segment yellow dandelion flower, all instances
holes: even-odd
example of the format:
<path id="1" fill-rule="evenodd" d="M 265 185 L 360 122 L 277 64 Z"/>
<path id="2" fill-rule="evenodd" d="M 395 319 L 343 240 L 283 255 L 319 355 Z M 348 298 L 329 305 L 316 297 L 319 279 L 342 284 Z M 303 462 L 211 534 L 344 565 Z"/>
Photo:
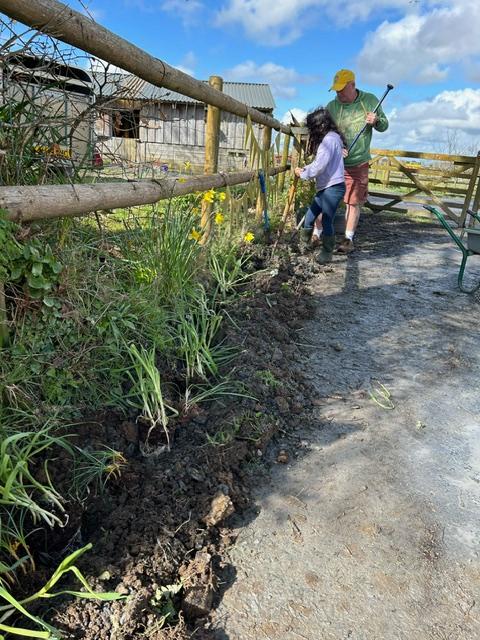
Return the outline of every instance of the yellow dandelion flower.
<path id="1" fill-rule="evenodd" d="M 245 242 L 250 243 L 256 238 L 252 232 L 247 232 L 243 238 Z"/>
<path id="2" fill-rule="evenodd" d="M 199 215 L 200 214 L 200 210 L 199 207 L 193 207 L 192 209 L 192 213 L 195 215 Z"/>
<path id="3" fill-rule="evenodd" d="M 226 198 L 226 194 L 223 192 L 222 192 L 218 194 L 218 200 L 220 201 L 224 201 Z"/>
<path id="4" fill-rule="evenodd" d="M 177 179 L 177 182 L 180 183 L 184 183 L 188 180 L 185 178 L 180 177 L 180 178 Z"/>
<path id="5" fill-rule="evenodd" d="M 215 223 L 218 225 L 222 224 L 224 222 L 225 218 L 225 216 L 221 213 L 220 212 L 215 215 Z"/>
<path id="6" fill-rule="evenodd" d="M 204 202 L 213 203 L 215 196 L 215 191 L 212 189 L 208 190 L 210 191 L 205 192 L 202 199 Z"/>
<path id="7" fill-rule="evenodd" d="M 191 162 L 189 161 L 185 161 L 184 164 L 185 169 L 188 170 L 191 168 Z"/>
<path id="8" fill-rule="evenodd" d="M 194 240 L 197 242 L 201 239 L 201 233 L 195 229 L 192 229 L 192 230 L 189 236 L 189 239 Z"/>

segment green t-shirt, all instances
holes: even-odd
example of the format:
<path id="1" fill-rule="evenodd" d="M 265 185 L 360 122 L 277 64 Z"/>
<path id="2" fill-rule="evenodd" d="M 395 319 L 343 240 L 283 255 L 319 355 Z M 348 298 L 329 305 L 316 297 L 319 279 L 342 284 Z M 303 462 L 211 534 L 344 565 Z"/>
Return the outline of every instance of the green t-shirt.
<path id="1" fill-rule="evenodd" d="M 357 98 L 351 103 L 342 103 L 337 97 L 329 103 L 326 107 L 340 130 L 344 134 L 348 147 L 364 125 L 367 113 L 372 112 L 378 103 L 378 99 L 372 94 L 358 90 Z M 381 107 L 379 107 L 376 113 L 378 120 L 374 127 L 368 126 L 344 161 L 345 166 L 356 166 L 367 162 L 371 159 L 370 148 L 373 127 L 380 132 L 387 130 L 388 126 L 388 121 Z"/>

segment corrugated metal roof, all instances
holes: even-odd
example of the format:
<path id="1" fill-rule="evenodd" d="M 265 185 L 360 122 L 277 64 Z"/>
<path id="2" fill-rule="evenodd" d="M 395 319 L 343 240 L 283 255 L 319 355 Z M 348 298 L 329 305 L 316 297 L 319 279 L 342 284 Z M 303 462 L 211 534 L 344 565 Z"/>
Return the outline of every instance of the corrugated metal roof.
<path id="1" fill-rule="evenodd" d="M 111 96 L 115 95 L 120 99 L 131 99 L 186 103 L 199 103 L 199 101 L 168 89 L 157 87 L 131 74 L 113 73 L 94 73 L 94 79 L 97 87 L 96 92 L 104 96 Z M 256 83 L 224 82 L 223 87 L 224 93 L 254 108 L 272 110 L 276 107 L 269 84 Z"/>

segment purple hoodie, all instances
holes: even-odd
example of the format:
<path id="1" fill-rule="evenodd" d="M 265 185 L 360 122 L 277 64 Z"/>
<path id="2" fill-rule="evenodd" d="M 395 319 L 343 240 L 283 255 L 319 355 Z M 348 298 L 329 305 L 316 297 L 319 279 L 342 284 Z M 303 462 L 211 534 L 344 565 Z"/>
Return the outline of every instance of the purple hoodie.
<path id="1" fill-rule="evenodd" d="M 344 181 L 343 143 L 338 133 L 330 131 L 323 139 L 317 150 L 315 160 L 310 164 L 305 166 L 300 176 L 301 180 L 316 179 L 316 189 L 319 191 L 331 186 L 345 182 Z"/>

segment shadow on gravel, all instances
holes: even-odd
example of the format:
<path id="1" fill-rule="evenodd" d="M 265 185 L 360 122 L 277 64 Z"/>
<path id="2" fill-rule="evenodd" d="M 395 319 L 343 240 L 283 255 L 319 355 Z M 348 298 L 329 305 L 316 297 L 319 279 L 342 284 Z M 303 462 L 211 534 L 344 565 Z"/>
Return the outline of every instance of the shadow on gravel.
<path id="1" fill-rule="evenodd" d="M 477 351 L 478 340 L 474 332 L 461 334 L 462 344 L 458 349 L 458 319 L 452 311 L 463 307 L 466 313 L 478 308 L 475 300 L 459 293 L 455 286 L 460 257 L 442 231 L 433 223 L 413 223 L 408 220 L 393 220 L 367 214 L 362 220 L 358 235 L 358 250 L 349 257 L 336 256 L 332 265 L 324 269 L 312 269 L 313 255 L 300 257 L 295 270 L 304 274 L 311 269 L 312 293 L 317 302 L 314 318 L 306 326 L 305 339 L 309 347 L 303 351 L 303 359 L 291 365 L 300 369 L 315 386 L 314 406 L 299 433 L 285 433 L 266 452 L 264 459 L 272 467 L 278 460 L 279 452 L 286 451 L 292 474 L 296 463 L 308 457 L 313 448 L 324 451 L 328 462 L 328 451 L 341 440 L 360 435 L 365 425 L 352 420 L 352 401 L 357 393 L 360 403 L 368 402 L 372 381 L 394 388 L 398 378 L 406 380 L 409 387 L 396 389 L 398 401 L 402 402 L 402 394 L 417 393 L 418 376 L 423 387 L 436 384 L 440 376 L 447 376 L 453 367 L 472 372 L 478 369 L 478 361 L 465 360 L 465 353 Z M 311 500 L 321 500 L 321 496 L 310 494 L 308 488 L 292 495 L 292 486 L 280 487 L 269 482 L 268 473 L 257 477 L 257 487 L 262 486 L 263 504 L 270 505 L 270 493 L 277 506 L 273 515 L 274 523 L 281 524 L 292 519 L 292 508 L 300 509 Z M 234 565 L 226 565 L 216 602 L 235 584 L 237 577 Z M 242 529 L 256 518 L 259 512 L 255 507 L 229 523 L 236 529 Z M 215 640 L 229 640 L 222 618 L 215 621 Z M 341 464 L 347 466 L 355 464 L 354 456 L 360 456 L 358 448 L 342 453 Z M 301 535 L 301 526 L 292 520 L 292 535 Z M 382 260 L 386 263 L 384 281 L 379 285 L 381 278 Z M 329 402 L 336 419 L 328 420 Z M 340 282 L 338 273 L 345 265 L 344 278 Z M 285 501 L 285 509 L 278 509 L 278 499 Z M 341 405 L 348 395 L 351 405 Z M 340 502 L 337 506 L 340 514 L 345 505 Z M 309 433 L 309 442 L 302 441 L 305 433 Z M 255 573 L 254 560 L 250 572 Z"/>

